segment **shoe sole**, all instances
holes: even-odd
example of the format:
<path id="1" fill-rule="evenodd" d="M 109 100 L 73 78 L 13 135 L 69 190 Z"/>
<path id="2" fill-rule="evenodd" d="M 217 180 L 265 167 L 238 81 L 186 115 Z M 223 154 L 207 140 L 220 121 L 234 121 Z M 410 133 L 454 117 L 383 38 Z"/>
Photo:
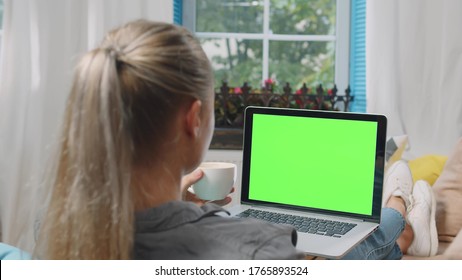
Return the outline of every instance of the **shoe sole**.
<path id="1" fill-rule="evenodd" d="M 436 255 L 438 248 L 438 237 L 436 223 L 435 217 L 436 213 L 436 199 L 434 195 L 432 193 L 431 198 L 432 196 L 431 207 L 431 211 L 430 216 L 431 220 L 430 225 L 430 240 L 431 244 L 430 251 L 430 256 L 432 256 Z M 427 185 L 429 187 L 429 191 L 432 192 L 434 191 Z"/>
<path id="2" fill-rule="evenodd" d="M 438 239 L 436 223 L 435 217 L 436 213 L 436 199 L 433 193 L 433 191 L 426 181 L 425 183 L 420 185 L 420 188 L 425 188 L 425 191 L 430 195 L 431 199 L 430 206 L 431 206 L 430 211 L 430 218 L 429 216 L 430 221 L 429 225 L 430 243 L 430 250 L 428 254 L 418 255 L 417 256 L 427 257 L 436 255 L 438 248 Z M 416 185 L 420 183 L 418 180 L 415 184 Z"/>

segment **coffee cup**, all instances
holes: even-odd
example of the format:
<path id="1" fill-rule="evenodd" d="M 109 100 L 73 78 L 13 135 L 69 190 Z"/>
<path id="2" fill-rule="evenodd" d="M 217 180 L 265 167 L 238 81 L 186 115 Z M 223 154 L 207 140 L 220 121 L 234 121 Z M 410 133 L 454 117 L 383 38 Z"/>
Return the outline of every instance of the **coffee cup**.
<path id="1" fill-rule="evenodd" d="M 197 197 L 204 200 L 220 200 L 225 198 L 229 194 L 231 190 L 234 185 L 236 176 L 236 164 L 225 162 L 203 162 L 199 167 L 203 172 L 204 174 L 202 178 L 192 186 L 193 190 Z"/>

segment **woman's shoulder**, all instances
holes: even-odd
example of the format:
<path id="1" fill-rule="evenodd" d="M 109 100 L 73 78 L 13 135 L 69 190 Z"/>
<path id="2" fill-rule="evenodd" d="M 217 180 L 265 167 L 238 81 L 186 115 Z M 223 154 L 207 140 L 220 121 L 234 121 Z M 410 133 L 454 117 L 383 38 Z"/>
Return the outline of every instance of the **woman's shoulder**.
<path id="1" fill-rule="evenodd" d="M 245 251 L 253 259 L 296 259 L 304 257 L 295 248 L 297 241 L 297 234 L 294 228 L 289 226 L 274 224 L 254 219 L 245 218 L 223 217 L 212 217 L 209 219 L 204 219 L 201 226 L 208 231 L 213 230 L 218 230 L 214 237 L 223 241 L 227 240 L 228 244 L 240 251 Z"/>
<path id="2" fill-rule="evenodd" d="M 224 216 L 225 210 L 217 206 L 212 205 L 204 207 L 199 211 L 193 206 L 185 204 L 177 204 L 174 208 L 178 210 L 169 217 L 178 222 L 166 221 L 167 227 L 160 224 L 149 232 L 139 233 L 135 236 L 135 258 L 182 259 L 288 259 L 301 258 L 295 248 L 296 240 L 296 232 L 292 227 L 270 224 L 262 221 Z M 187 218 L 177 215 L 189 207 L 195 215 L 188 212 Z"/>

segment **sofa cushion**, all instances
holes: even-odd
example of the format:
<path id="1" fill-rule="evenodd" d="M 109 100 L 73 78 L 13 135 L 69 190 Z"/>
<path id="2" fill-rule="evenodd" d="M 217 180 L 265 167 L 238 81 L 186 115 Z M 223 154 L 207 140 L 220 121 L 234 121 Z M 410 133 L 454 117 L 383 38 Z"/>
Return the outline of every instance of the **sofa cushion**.
<path id="1" fill-rule="evenodd" d="M 452 154 L 450 154 L 441 174 L 433 186 L 434 191 L 437 203 L 436 218 L 437 228 L 440 241 L 452 241 L 462 228 L 462 157 L 462 137 L 458 142 Z"/>

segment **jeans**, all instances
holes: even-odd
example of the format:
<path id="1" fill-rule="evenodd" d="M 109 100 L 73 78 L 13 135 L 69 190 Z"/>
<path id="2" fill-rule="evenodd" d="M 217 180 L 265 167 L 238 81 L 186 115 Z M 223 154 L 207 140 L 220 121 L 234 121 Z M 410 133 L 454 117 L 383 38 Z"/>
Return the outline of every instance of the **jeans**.
<path id="1" fill-rule="evenodd" d="M 403 255 L 396 241 L 403 231 L 406 223 L 402 215 L 394 209 L 390 208 L 382 208 L 381 222 L 377 230 L 362 242 L 355 247 L 341 259 L 350 260 L 396 260 L 401 259 Z"/>

